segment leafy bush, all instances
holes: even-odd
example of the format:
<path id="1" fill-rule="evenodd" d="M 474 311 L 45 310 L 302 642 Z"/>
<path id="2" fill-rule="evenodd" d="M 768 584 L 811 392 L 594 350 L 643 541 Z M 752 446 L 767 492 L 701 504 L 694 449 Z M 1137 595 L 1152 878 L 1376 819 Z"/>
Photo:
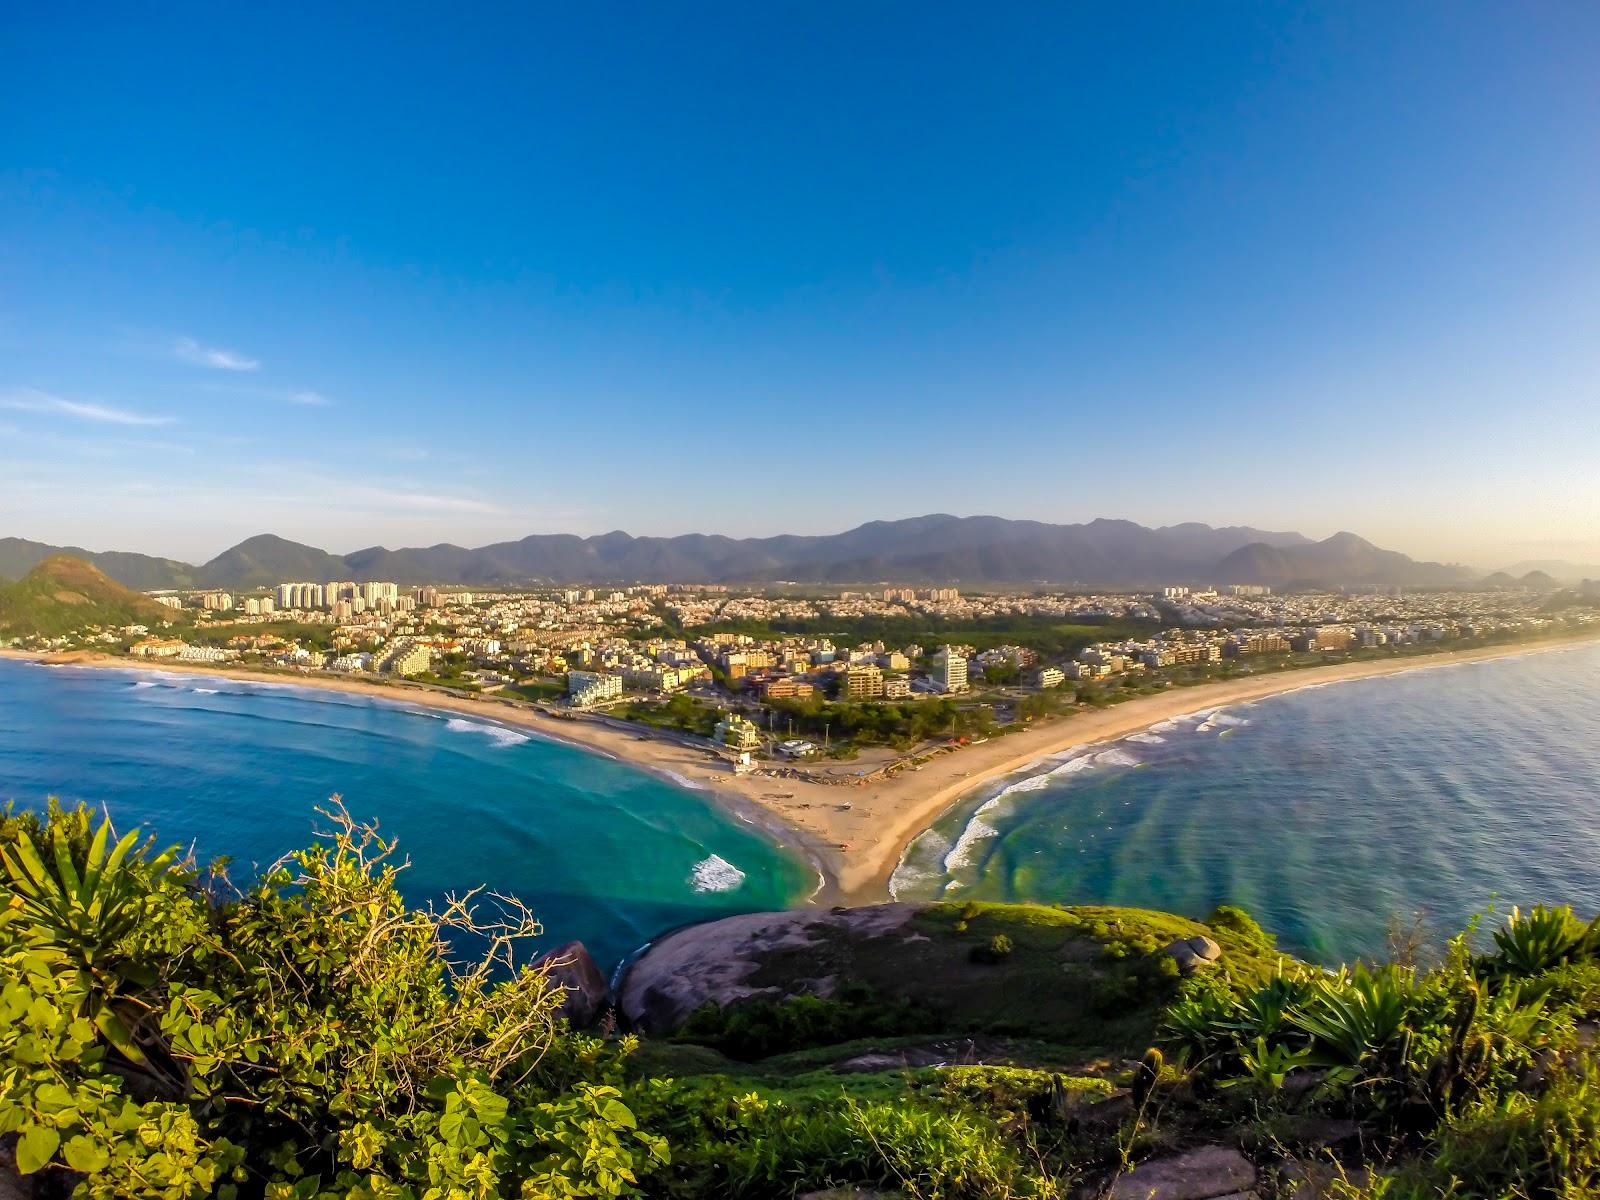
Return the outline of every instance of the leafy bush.
<path id="1" fill-rule="evenodd" d="M 748 1061 L 814 1047 L 831 1045 L 863 1037 L 888 1037 L 937 1030 L 937 1022 L 928 1011 L 907 1000 L 891 1001 L 881 999 L 871 987 L 852 981 L 830 999 L 807 994 L 778 999 L 755 997 L 723 1009 L 709 1003 L 692 1014 L 679 1033 L 684 1039 L 711 1045 L 732 1057 Z"/>
<path id="2" fill-rule="evenodd" d="M 1002 962 L 1011 956 L 1014 946 L 1011 938 L 1004 933 L 994 935 L 984 944 L 973 947 L 970 953 L 971 960 L 978 963 L 995 964 Z"/>
<path id="3" fill-rule="evenodd" d="M 539 927 L 520 905 L 506 900 L 484 921 L 470 893 L 438 913 L 406 910 L 397 890 L 393 846 L 334 808 L 332 831 L 239 893 L 132 835 L 116 840 L 105 822 L 90 837 L 87 812 L 52 809 L 45 820 L 7 816 L 0 826 L 0 1133 L 16 1133 L 18 1170 L 77 1179 L 77 1195 L 96 1198 L 259 1195 L 275 1198 L 452 1195 L 616 1196 L 634 1193 L 639 1179 L 668 1160 L 664 1141 L 639 1129 L 619 1093 L 603 1081 L 619 1055 L 557 1027 L 555 996 L 541 973 L 516 961 L 516 951 Z M 448 949 L 450 937 L 477 942 L 482 956 L 458 962 Z"/>

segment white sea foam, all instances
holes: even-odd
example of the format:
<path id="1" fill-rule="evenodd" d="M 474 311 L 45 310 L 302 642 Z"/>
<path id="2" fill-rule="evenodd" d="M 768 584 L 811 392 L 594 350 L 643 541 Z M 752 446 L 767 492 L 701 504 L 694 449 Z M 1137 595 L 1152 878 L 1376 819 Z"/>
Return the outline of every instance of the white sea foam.
<path id="1" fill-rule="evenodd" d="M 219 689 L 205 688 L 197 688 L 193 689 L 195 694 L 206 695 L 212 695 L 219 694 Z"/>
<path id="2" fill-rule="evenodd" d="M 677 772 L 663 768 L 659 768 L 659 773 L 685 789 L 696 790 L 706 790 L 706 785 L 691 779 Z"/>
<path id="3" fill-rule="evenodd" d="M 1091 769 L 1096 764 L 1093 756 L 1084 755 L 1069 759 L 1050 773 L 1051 777 L 1067 776 Z"/>
<path id="4" fill-rule="evenodd" d="M 718 855 L 714 853 L 694 866 L 691 873 L 691 883 L 696 892 L 704 893 L 733 891 L 741 885 L 746 877 L 744 872 Z"/>
<path id="5" fill-rule="evenodd" d="M 153 681 L 143 680 L 138 680 L 132 686 L 136 689 L 140 689 L 153 688 L 157 686 Z"/>
<path id="6" fill-rule="evenodd" d="M 998 807 L 1000 796 L 995 796 L 977 809 L 956 841 L 943 858 L 942 865 L 945 872 L 972 864 L 973 854 L 980 842 L 998 836 L 999 830 L 985 819 L 985 815 Z"/>
<path id="7" fill-rule="evenodd" d="M 455 732 L 469 732 L 487 736 L 499 746 L 504 747 L 525 743 L 531 740 L 528 736 L 502 726 L 492 725 L 452 717 L 446 723 L 446 728 Z"/>
<path id="8" fill-rule="evenodd" d="M 1167 740 L 1162 736 L 1152 732 L 1130 734 L 1125 740 L 1137 744 L 1163 744 Z"/>
<path id="9" fill-rule="evenodd" d="M 998 793 L 995 799 L 1016 793 L 1021 793 L 1041 790 L 1049 785 L 1051 777 L 1050 772 L 1023 779 L 1006 787 Z"/>
<path id="10" fill-rule="evenodd" d="M 1094 761 L 1096 765 L 1131 767 L 1141 765 L 1140 760 L 1133 755 L 1125 751 L 1113 748 L 1096 755 Z"/>
<path id="11" fill-rule="evenodd" d="M 1150 727 L 1150 731 L 1154 733 L 1163 733 L 1175 731 L 1179 723 L 1177 719 L 1169 719 L 1154 724 Z"/>

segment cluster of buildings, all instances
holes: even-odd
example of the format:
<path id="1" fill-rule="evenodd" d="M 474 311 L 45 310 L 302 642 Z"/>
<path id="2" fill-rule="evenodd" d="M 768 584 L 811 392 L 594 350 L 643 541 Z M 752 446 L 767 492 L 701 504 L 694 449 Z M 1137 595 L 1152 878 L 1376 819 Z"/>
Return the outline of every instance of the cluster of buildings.
<path id="1" fill-rule="evenodd" d="M 50 648 L 89 645 L 124 648 L 135 657 L 202 663 L 246 661 L 308 669 L 416 678 L 487 692 L 523 686 L 523 694 L 590 710 L 628 699 L 688 693 L 695 702 L 727 713 L 716 740 L 742 753 L 756 729 L 739 712 L 823 698 L 861 704 L 916 702 L 928 697 L 972 697 L 962 703 L 1011 705 L 1018 692 L 1090 687 L 1161 672 L 1258 669 L 1292 655 L 1335 654 L 1472 639 L 1523 637 L 1600 621 L 1600 607 L 1574 609 L 1558 617 L 1542 611 L 1542 598 L 1521 592 L 1297 593 L 1277 596 L 1265 587 L 1242 586 L 1213 590 L 1174 586 L 1143 594 L 962 594 L 953 588 L 901 589 L 803 596 L 667 585 L 477 593 L 454 589 L 334 581 L 282 583 L 264 595 L 206 591 L 157 597 L 170 606 L 193 609 L 203 635 L 181 636 L 181 627 L 89 630 L 43 643 Z M 1042 655 L 1029 645 L 842 643 L 821 634 L 747 634 L 736 622 L 778 627 L 787 619 L 826 628 L 828 619 L 925 617 L 921 629 L 1011 617 L 1115 625 L 1120 633 L 1070 654 Z M 787 753 L 800 758 L 816 749 L 798 739 Z M 1580 594 L 1600 600 L 1600 582 L 1590 582 Z M 1151 631 L 1138 637 L 1120 636 L 1132 625 Z"/>

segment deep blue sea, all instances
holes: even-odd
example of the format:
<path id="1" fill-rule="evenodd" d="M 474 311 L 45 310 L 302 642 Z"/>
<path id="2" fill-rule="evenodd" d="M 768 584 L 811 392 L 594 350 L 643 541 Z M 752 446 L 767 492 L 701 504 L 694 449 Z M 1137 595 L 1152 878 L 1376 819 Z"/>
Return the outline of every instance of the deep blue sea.
<path id="1" fill-rule="evenodd" d="M 0 660 L 0 799 L 41 808 L 49 795 L 109 808 L 120 830 L 139 826 L 168 843 L 194 844 L 201 857 L 233 855 L 235 880 L 310 841 L 318 806 L 338 792 L 354 816 L 376 820 L 412 863 L 400 882 L 415 904 L 480 885 L 522 897 L 542 920 L 548 947 L 578 937 L 607 966 L 669 927 L 731 913 L 793 906 L 816 888 L 816 870 L 715 805 L 708 796 L 612 759 L 480 719 L 315 689 L 165 673 L 64 667 Z"/>
<path id="2" fill-rule="evenodd" d="M 1122 740 L 1050 758 L 969 798 L 910 847 L 894 880 L 895 894 L 904 899 L 939 897 L 1139 905 L 1203 916 L 1220 902 L 1245 906 L 1290 949 L 1329 962 L 1382 953 L 1390 917 L 1422 916 L 1437 938 L 1455 931 L 1476 911 L 1545 902 L 1569 903 L 1585 915 L 1600 911 L 1600 644 L 1473 663 L 1442 665 L 1371 680 L 1317 686 L 1246 705 L 1195 713 Z"/>

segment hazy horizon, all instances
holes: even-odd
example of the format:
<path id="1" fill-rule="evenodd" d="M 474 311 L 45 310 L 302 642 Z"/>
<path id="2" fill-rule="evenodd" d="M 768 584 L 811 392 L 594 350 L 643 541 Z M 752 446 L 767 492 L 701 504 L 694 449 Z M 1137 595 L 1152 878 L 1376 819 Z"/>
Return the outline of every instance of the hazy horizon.
<path id="1" fill-rule="evenodd" d="M 339 552 L 374 545 L 480 544 L 538 533 L 822 533 L 939 510 L 1074 524 L 1104 515 L 1157 526 L 1188 521 L 1361 537 L 1416 558 L 1493 568 L 1529 559 L 1600 563 L 1600 341 L 1599 7 L 1179 5 L 988 14 L 937 6 L 683 13 L 600 9 L 407 16 L 379 6 L 312 15 L 176 6 L 146 13 L 19 9 L 1 22 L 14 66 L 0 85 L 8 117 L 0 187 L 0 535 L 200 560 L 263 530 Z"/>
<path id="2" fill-rule="evenodd" d="M 278 529 L 257 529 L 242 533 L 222 545 L 192 553 L 180 553 L 134 544 L 103 545 L 71 539 L 46 539 L 0 530 L 0 537 L 18 537 L 54 545 L 73 545 L 92 552 L 127 551 L 201 565 L 239 544 L 257 536 L 276 536 L 341 556 L 381 546 L 388 549 L 417 548 L 448 544 L 469 548 L 549 534 L 572 534 L 587 538 L 620 531 L 635 537 L 672 537 L 696 534 L 759 538 L 793 535 L 809 536 L 839 534 L 870 522 L 888 522 L 936 515 L 1000 518 L 1028 522 L 1039 518 L 991 513 L 909 513 L 894 517 L 872 518 L 839 528 L 781 529 L 745 534 L 726 534 L 716 529 L 648 533 L 623 527 L 580 531 L 529 528 L 511 536 L 476 539 L 443 537 L 425 543 L 416 541 L 364 542 L 357 544 L 325 544 L 312 535 L 297 538 Z M 1438 559 L 1416 553 L 1409 556 L 1420 561 L 1432 561 L 1493 571 L 1528 562 L 1564 562 L 1574 566 L 1600 567 L 1600 554 L 1594 563 L 1581 557 L 1548 552 L 1524 555 L 1520 558 L 1488 561 Z M 1265 533 L 1297 533 L 1319 542 L 1340 532 L 1366 537 L 1360 530 L 1341 528 L 1318 532 L 1246 521 L 1222 522 L 1200 520 L 1136 522 L 1151 529 L 1197 523 L 1216 528 L 1250 528 Z M 1086 524 L 1096 520 L 1124 521 L 1132 518 L 1101 514 L 1078 521 L 1046 522 L 1061 525 Z M 1365 538 L 1386 550 L 1407 550 Z"/>

